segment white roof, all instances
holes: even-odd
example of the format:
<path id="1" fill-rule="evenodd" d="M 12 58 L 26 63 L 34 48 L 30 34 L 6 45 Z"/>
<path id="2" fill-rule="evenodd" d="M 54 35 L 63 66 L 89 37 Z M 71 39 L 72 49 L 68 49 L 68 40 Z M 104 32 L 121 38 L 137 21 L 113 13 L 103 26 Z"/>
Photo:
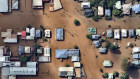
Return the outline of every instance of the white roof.
<path id="1" fill-rule="evenodd" d="M 5 56 L 1 56 L 3 57 L 0 57 L 0 62 L 2 62 L 6 61 L 6 57 Z"/>
<path id="2" fill-rule="evenodd" d="M 90 2 L 82 2 L 81 7 L 84 8 L 85 4 L 89 9 L 90 7 Z"/>
<path id="3" fill-rule="evenodd" d="M 45 37 L 50 37 L 50 30 L 45 30 Z"/>
<path id="4" fill-rule="evenodd" d="M 12 0 L 12 9 L 18 9 L 18 0 Z"/>
<path id="5" fill-rule="evenodd" d="M 26 28 L 26 32 L 29 33 L 30 33 L 30 29 L 28 28 Z"/>
<path id="6" fill-rule="evenodd" d="M 61 71 L 74 71 L 74 68 L 72 67 L 59 67 L 58 70 Z"/>
<path id="7" fill-rule="evenodd" d="M 50 56 L 50 47 L 48 46 L 44 48 L 44 56 Z"/>
<path id="8" fill-rule="evenodd" d="M 127 37 L 127 29 L 123 29 L 121 30 L 122 34 L 122 37 Z"/>
<path id="9" fill-rule="evenodd" d="M 0 0 L 0 12 L 8 12 L 8 6 L 9 8 L 8 4 L 8 0 Z"/>
<path id="10" fill-rule="evenodd" d="M 115 31 L 114 29 L 114 38 L 116 39 L 120 39 L 120 29 L 116 29 Z"/>
<path id="11" fill-rule="evenodd" d="M 29 67 L 36 68 L 37 62 L 27 62 L 27 67 Z"/>
<path id="12" fill-rule="evenodd" d="M 30 35 L 33 39 L 35 36 L 35 28 L 31 28 L 30 31 Z"/>
<path id="13" fill-rule="evenodd" d="M 109 73 L 108 75 L 108 79 L 113 79 L 113 73 Z"/>
<path id="14" fill-rule="evenodd" d="M 30 46 L 25 46 L 25 53 L 30 53 Z"/>
<path id="15" fill-rule="evenodd" d="M 26 40 L 34 40 L 34 37 L 28 36 L 26 36 Z"/>
<path id="16" fill-rule="evenodd" d="M 74 67 L 81 67 L 81 63 L 79 62 L 74 62 Z"/>
<path id="17" fill-rule="evenodd" d="M 31 5 L 36 6 L 42 6 L 43 4 L 42 0 L 33 0 L 33 4 Z"/>
<path id="18" fill-rule="evenodd" d="M 37 61 L 42 62 L 50 62 L 51 60 L 51 58 L 47 56 L 39 56 L 39 60 Z"/>
<path id="19" fill-rule="evenodd" d="M 62 4 L 61 4 L 60 0 L 53 0 L 54 2 L 54 10 L 58 10 L 62 8 Z"/>
<path id="20" fill-rule="evenodd" d="M 121 7 L 121 1 L 117 1 L 115 4 L 115 8 L 120 9 L 121 9 L 122 5 Z"/>
<path id="21" fill-rule="evenodd" d="M 123 9 L 123 14 L 130 14 L 130 10 L 132 7 L 131 3 L 127 4 L 124 4 L 122 5 Z"/>
<path id="22" fill-rule="evenodd" d="M 10 67 L 10 75 L 36 75 L 36 70 L 37 72 L 36 68 L 26 67 Z"/>
<path id="23" fill-rule="evenodd" d="M 133 49 L 133 53 L 137 53 L 140 52 L 140 47 L 134 47 Z"/>
<path id="24" fill-rule="evenodd" d="M 9 79 L 16 79 L 16 76 L 9 76 Z"/>
<path id="25" fill-rule="evenodd" d="M 4 41 L 6 43 L 17 43 L 17 38 L 5 38 Z"/>

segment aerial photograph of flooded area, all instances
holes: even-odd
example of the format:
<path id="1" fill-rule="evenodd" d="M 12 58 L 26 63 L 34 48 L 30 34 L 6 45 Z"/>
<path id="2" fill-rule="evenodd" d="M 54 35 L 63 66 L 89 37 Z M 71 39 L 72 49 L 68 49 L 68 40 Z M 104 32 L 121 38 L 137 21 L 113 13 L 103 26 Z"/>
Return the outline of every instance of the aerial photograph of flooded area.
<path id="1" fill-rule="evenodd" d="M 140 79 L 140 0 L 0 0 L 0 79 Z"/>

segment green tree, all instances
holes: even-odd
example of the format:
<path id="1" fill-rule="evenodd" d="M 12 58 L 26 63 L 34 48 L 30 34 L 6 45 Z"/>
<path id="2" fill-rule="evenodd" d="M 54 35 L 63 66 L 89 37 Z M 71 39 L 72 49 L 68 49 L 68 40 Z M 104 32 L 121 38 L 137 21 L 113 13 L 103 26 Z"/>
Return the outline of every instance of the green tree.
<path id="1" fill-rule="evenodd" d="M 128 58 L 123 58 L 122 61 L 121 68 L 125 71 L 130 70 L 128 69 L 132 66 L 131 65 L 128 60 Z"/>
<path id="2" fill-rule="evenodd" d="M 26 62 L 27 61 L 27 57 L 23 56 L 21 56 L 20 59 L 21 62 Z"/>
<path id="3" fill-rule="evenodd" d="M 104 78 L 108 78 L 108 73 L 105 73 L 101 76 Z"/>
<path id="4" fill-rule="evenodd" d="M 116 71 L 114 71 L 113 74 L 115 77 L 118 77 L 119 73 Z"/>
<path id="5" fill-rule="evenodd" d="M 40 25 L 40 27 L 42 30 L 46 30 L 45 29 L 43 25 Z"/>
<path id="6" fill-rule="evenodd" d="M 31 28 L 33 27 L 29 24 L 28 23 L 27 28 Z"/>
<path id="7" fill-rule="evenodd" d="M 91 40 L 92 40 L 92 35 L 91 34 L 87 34 L 86 37 Z"/>
<path id="8" fill-rule="evenodd" d="M 36 48 L 40 48 L 41 46 L 41 45 L 37 43 L 33 46 Z"/>
<path id="9" fill-rule="evenodd" d="M 113 51 L 116 50 L 118 46 L 116 45 L 110 44 L 109 49 L 111 50 L 109 51 Z"/>
<path id="10" fill-rule="evenodd" d="M 112 13 L 113 13 L 114 16 L 119 16 L 121 13 L 121 11 L 117 9 L 113 9 Z"/>
<path id="11" fill-rule="evenodd" d="M 76 45 L 74 45 L 74 49 L 78 49 L 78 46 Z"/>
<path id="12" fill-rule="evenodd" d="M 98 21 L 98 15 L 96 15 L 91 18 L 95 21 Z"/>
<path id="13" fill-rule="evenodd" d="M 109 47 L 111 43 L 108 41 L 107 40 L 104 47 L 107 48 Z"/>
<path id="14" fill-rule="evenodd" d="M 128 74 L 124 72 L 123 72 L 121 77 L 120 75 L 120 79 L 128 79 Z"/>
<path id="15" fill-rule="evenodd" d="M 65 67 L 70 67 L 70 65 L 69 64 L 65 64 Z"/>
<path id="16" fill-rule="evenodd" d="M 76 26 L 80 25 L 80 22 L 76 19 L 75 18 L 74 23 Z"/>

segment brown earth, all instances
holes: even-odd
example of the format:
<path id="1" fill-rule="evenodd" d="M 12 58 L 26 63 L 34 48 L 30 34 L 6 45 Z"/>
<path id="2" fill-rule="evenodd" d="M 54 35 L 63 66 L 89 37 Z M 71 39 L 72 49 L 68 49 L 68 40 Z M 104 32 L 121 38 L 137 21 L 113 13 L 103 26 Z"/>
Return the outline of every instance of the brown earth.
<path id="1" fill-rule="evenodd" d="M 27 26 L 25 25 L 31 24 L 33 28 L 34 27 L 40 29 L 40 25 L 42 25 L 46 28 L 51 30 L 52 34 L 52 38 L 48 39 L 49 42 L 42 43 L 42 39 L 38 40 L 38 41 L 42 46 L 46 46 L 48 45 L 51 47 L 52 51 L 52 62 L 50 63 L 40 63 L 39 65 L 39 69 L 38 76 L 18 76 L 18 79 L 63 79 L 59 77 L 58 78 L 57 68 L 61 66 L 65 66 L 66 63 L 71 64 L 69 65 L 73 66 L 72 62 L 69 60 L 65 60 L 62 62 L 59 60 L 55 58 L 55 49 L 64 49 L 73 48 L 74 45 L 78 45 L 79 48 L 81 53 L 81 61 L 83 65 L 87 75 L 87 79 L 102 79 L 102 73 L 98 70 L 102 67 L 104 72 L 113 73 L 115 70 L 121 73 L 122 72 L 121 67 L 121 59 L 124 57 L 128 57 L 132 58 L 132 54 L 131 56 L 130 53 L 132 50 L 131 48 L 126 49 L 127 42 L 131 42 L 136 43 L 137 46 L 140 46 L 140 40 L 134 41 L 134 37 L 133 39 L 129 38 L 122 39 L 121 42 L 117 43 L 121 46 L 120 50 L 120 54 L 113 54 L 109 51 L 107 55 L 103 55 L 99 54 L 98 49 L 94 47 L 92 41 L 91 41 L 86 38 L 86 34 L 88 33 L 88 29 L 89 27 L 93 27 L 97 28 L 97 30 L 98 34 L 102 34 L 108 27 L 106 27 L 110 24 L 113 28 L 125 28 L 127 29 L 140 27 L 140 15 L 135 15 L 133 12 L 132 16 L 124 16 L 126 17 L 120 19 L 116 18 L 110 21 L 108 21 L 104 20 L 104 18 L 99 21 L 100 22 L 95 22 L 91 19 L 85 18 L 82 14 L 80 4 L 82 3 L 75 2 L 72 0 L 62 0 L 63 9 L 56 12 L 49 12 L 49 4 L 45 4 L 45 12 L 43 16 L 43 10 L 33 10 L 31 7 L 31 0 L 26 0 L 26 4 L 24 0 L 20 0 L 20 10 L 16 11 L 11 12 L 13 13 L 4 14 L 0 14 L 0 28 L 1 28 L 0 32 L 5 31 L 7 30 L 5 29 L 12 28 L 14 31 L 14 33 L 21 31 Z M 0 38 L 0 45 L 3 45 L 10 46 L 13 55 L 16 56 L 17 54 L 17 48 L 19 45 L 26 46 L 32 46 L 34 43 L 34 41 L 25 41 L 19 40 L 21 41 L 17 44 L 4 44 L 2 38 Z M 55 38 L 55 29 L 59 27 L 61 27 L 65 29 L 65 40 L 63 41 L 56 41 Z M 101 65 L 103 60 L 109 60 L 113 61 L 113 68 L 105 68 Z M 140 77 L 140 71 L 132 71 L 130 75 L 130 79 L 139 79 Z M 74 19 L 78 19 L 80 21 L 81 25 L 80 26 L 76 26 L 72 23 Z M 110 39 L 111 42 L 115 41 L 114 39 Z M 126 21 L 125 23 L 123 20 L 124 18 Z M 98 58 L 95 57 L 98 56 Z"/>

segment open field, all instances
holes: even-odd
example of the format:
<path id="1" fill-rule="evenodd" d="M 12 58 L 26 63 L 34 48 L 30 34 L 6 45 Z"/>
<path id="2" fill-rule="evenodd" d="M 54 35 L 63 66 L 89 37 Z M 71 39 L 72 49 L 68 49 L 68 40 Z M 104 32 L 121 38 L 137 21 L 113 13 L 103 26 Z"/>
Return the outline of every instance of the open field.
<path id="1" fill-rule="evenodd" d="M 79 47 L 81 54 L 81 61 L 83 65 L 87 75 L 87 79 L 102 79 L 101 72 L 99 71 L 100 67 L 103 68 L 104 73 L 105 72 L 112 73 L 116 70 L 121 73 L 122 72 L 121 67 L 121 59 L 124 57 L 128 57 L 132 58 L 132 55 L 130 55 L 132 49 L 128 48 L 127 50 L 126 48 L 127 42 L 137 43 L 135 44 L 140 47 L 140 40 L 134 41 L 134 38 L 128 38 L 122 39 L 122 41 L 118 43 L 121 46 L 120 51 L 121 54 L 113 54 L 109 52 L 105 55 L 101 55 L 98 51 L 98 49 L 94 47 L 92 41 L 91 41 L 86 38 L 86 34 L 88 33 L 88 29 L 89 27 L 93 27 L 97 28 L 97 33 L 100 34 L 109 28 L 107 27 L 109 24 L 113 27 L 110 28 L 125 28 L 127 29 L 140 27 L 140 15 L 135 15 L 134 12 L 132 16 L 124 16 L 126 17 L 120 19 L 116 18 L 114 20 L 108 21 L 107 21 L 103 19 L 99 20 L 99 22 L 94 22 L 91 18 L 89 19 L 86 18 L 82 15 L 81 10 L 80 3 L 75 2 L 72 0 L 61 0 L 63 7 L 63 9 L 59 11 L 55 12 L 50 12 L 48 11 L 49 7 L 49 4 L 45 4 L 45 13 L 43 13 L 43 10 L 33 10 L 31 7 L 31 0 L 20 0 L 20 6 L 21 6 L 19 11 L 13 11 L 12 13 L 6 14 L 0 14 L 0 32 L 6 31 L 6 29 L 11 28 L 13 29 L 14 33 L 21 31 L 27 26 L 25 25 L 31 24 L 33 28 L 34 27 L 40 29 L 40 25 L 42 25 L 46 28 L 51 30 L 52 34 L 52 38 L 48 39 L 48 42 L 42 43 L 42 39 L 38 40 L 38 42 L 43 46 L 47 46 L 48 44 L 51 48 L 52 58 L 52 62 L 50 63 L 43 63 L 39 64 L 39 69 L 38 76 L 20 76 L 16 78 L 21 79 L 63 79 L 59 77 L 58 78 L 57 68 L 61 66 L 65 66 L 66 63 L 71 64 L 69 65 L 73 66 L 73 63 L 69 60 L 65 60 L 62 62 L 59 60 L 55 58 L 55 49 L 62 49 L 73 48 L 74 45 L 77 45 Z M 3 45 L 9 46 L 11 50 L 13 55 L 16 56 L 17 54 L 17 48 L 19 45 L 26 46 L 32 46 L 34 43 L 34 41 L 26 41 L 20 40 L 19 44 L 4 44 L 2 38 L 0 38 L 0 46 Z M 55 29 L 59 27 L 61 27 L 65 29 L 65 40 L 63 41 L 56 41 L 55 36 Z M 113 61 L 113 68 L 105 68 L 101 65 L 103 60 L 109 60 Z M 140 77 L 140 70 L 138 71 L 132 71 L 130 75 L 130 79 L 139 79 Z M 78 19 L 80 21 L 81 25 L 80 26 L 76 26 L 72 23 L 74 19 Z M 123 21 L 123 19 L 126 19 L 126 22 Z M 111 39 L 111 41 L 116 41 L 113 39 Z M 98 55 L 98 58 L 95 57 Z"/>

